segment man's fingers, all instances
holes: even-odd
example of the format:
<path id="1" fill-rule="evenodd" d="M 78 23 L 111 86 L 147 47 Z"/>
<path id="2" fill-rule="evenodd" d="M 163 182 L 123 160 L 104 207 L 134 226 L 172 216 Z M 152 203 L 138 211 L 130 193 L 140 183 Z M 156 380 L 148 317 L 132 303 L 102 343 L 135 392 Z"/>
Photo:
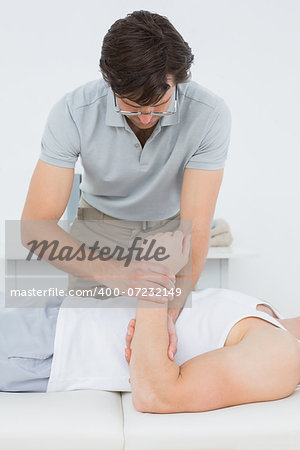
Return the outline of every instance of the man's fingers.
<path id="1" fill-rule="evenodd" d="M 174 275 L 164 264 L 157 262 L 155 263 L 150 263 L 149 269 L 155 274 L 158 274 L 169 278 L 172 280 L 174 280 L 175 276 Z"/>
<path id="2" fill-rule="evenodd" d="M 144 278 L 141 283 L 139 279 L 135 280 L 135 285 L 133 289 L 140 289 L 143 294 L 146 295 L 146 289 L 152 291 L 154 295 L 161 292 L 163 289 L 170 290 L 175 288 L 175 284 L 176 278 L 175 276 L 171 279 L 163 275 L 156 275 L 153 273 L 149 274 L 145 273 L 141 278 Z"/>
<path id="3" fill-rule="evenodd" d="M 170 290 L 175 288 L 175 285 L 176 277 L 172 275 L 172 278 L 162 275 L 157 275 L 151 274 L 147 279 L 148 285 L 150 281 L 151 282 L 153 283 L 149 286 L 155 289 L 153 290 L 157 292 L 158 292 L 163 288 Z"/>

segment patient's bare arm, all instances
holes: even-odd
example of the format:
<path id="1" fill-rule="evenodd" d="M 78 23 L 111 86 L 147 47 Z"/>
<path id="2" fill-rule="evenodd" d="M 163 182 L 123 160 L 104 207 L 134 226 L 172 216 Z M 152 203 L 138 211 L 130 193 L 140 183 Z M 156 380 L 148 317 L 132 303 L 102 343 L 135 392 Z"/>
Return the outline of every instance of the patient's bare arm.
<path id="1" fill-rule="evenodd" d="M 168 256 L 163 262 L 166 267 L 175 274 L 179 272 L 182 274 L 186 274 L 186 278 L 183 278 L 179 291 L 186 287 L 188 288 L 191 280 L 190 275 L 190 267 L 185 271 L 186 267 L 189 266 L 190 260 L 190 254 L 191 234 L 186 234 L 180 230 L 176 230 L 175 232 L 159 233 L 147 237 L 148 242 L 155 241 L 156 243 L 156 248 L 161 246 L 165 249 Z M 173 317 L 169 314 L 170 310 L 170 302 L 169 305 L 167 319 L 167 326 L 169 338 L 168 356 L 172 362 L 177 350 L 177 336 Z M 127 349 L 125 349 L 125 355 L 127 350 L 130 354 L 130 336 L 127 335 L 126 341 Z M 184 301 L 185 302 L 187 296 L 190 292 L 190 289 L 186 289 L 179 297 L 181 299 L 183 294 L 185 296 Z M 177 298 L 178 284 L 176 284 L 175 294 L 173 298 Z M 144 300 L 153 300 L 153 297 L 143 297 Z M 148 244 L 146 243 L 143 248 L 147 251 Z"/>
<path id="2" fill-rule="evenodd" d="M 174 360 L 172 362 L 167 356 L 169 341 L 169 337 L 167 327 L 167 305 L 156 305 L 146 300 L 139 300 L 136 311 L 136 318 L 134 334 L 131 345 L 130 376 L 134 406 L 139 410 L 144 406 L 140 403 L 149 404 L 157 397 L 156 389 L 159 388 L 160 392 L 172 381 L 176 381 L 180 375 L 180 369 L 178 365 Z M 160 380 L 159 385 L 156 379 Z"/>
<path id="3" fill-rule="evenodd" d="M 158 376 L 160 380 L 159 387 L 160 391 L 164 389 L 164 383 L 169 383 L 171 380 L 176 381 L 180 374 L 180 369 L 177 363 L 168 358 L 169 337 L 168 330 L 168 314 L 167 305 L 155 305 L 150 301 L 146 299 L 138 301 L 136 312 L 134 335 L 128 355 L 128 362 L 130 356 L 130 372 L 133 394 L 133 402 L 137 408 L 142 407 L 138 403 L 142 400 L 148 403 L 151 402 L 152 397 L 156 399 L 157 393 L 153 391 L 157 385 Z M 182 232 L 178 232 L 166 234 L 164 243 L 170 248 L 170 258 L 168 261 L 169 267 L 176 271 L 181 270 L 188 258 L 190 247 L 190 240 L 187 236 L 183 236 Z"/>

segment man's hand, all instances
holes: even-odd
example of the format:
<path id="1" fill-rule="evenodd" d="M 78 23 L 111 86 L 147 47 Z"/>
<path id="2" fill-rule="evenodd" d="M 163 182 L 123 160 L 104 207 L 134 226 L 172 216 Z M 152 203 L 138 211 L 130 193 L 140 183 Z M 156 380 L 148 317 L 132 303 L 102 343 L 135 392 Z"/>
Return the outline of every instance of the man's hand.
<path id="1" fill-rule="evenodd" d="M 177 351 L 177 344 L 178 340 L 177 336 L 174 322 L 171 316 L 168 314 L 167 325 L 169 336 L 169 340 L 168 357 L 172 362 Z M 130 363 L 131 353 L 131 348 L 130 348 L 134 333 L 136 319 L 131 319 L 128 325 L 126 336 L 126 340 L 125 357 L 128 364 Z"/>
<path id="2" fill-rule="evenodd" d="M 148 300 L 157 303 L 166 303 L 173 298 L 176 283 L 176 279 L 175 275 L 182 267 L 186 265 L 188 260 L 190 247 L 190 235 L 184 235 L 182 231 L 178 230 L 174 232 L 158 233 L 154 235 L 147 236 L 147 238 L 140 248 L 141 252 L 139 256 L 143 257 L 150 248 L 152 254 L 156 254 L 160 247 L 163 249 L 159 251 L 161 256 L 165 258 L 152 261 L 146 261 L 132 260 L 128 266 L 124 265 L 123 261 L 113 260 L 109 261 L 103 268 L 100 276 L 93 275 L 93 279 L 113 289 L 118 288 L 121 294 L 128 295 L 129 289 L 132 290 L 131 296 L 139 298 L 141 300 Z"/>
<path id="3" fill-rule="evenodd" d="M 122 261 L 114 260 L 110 260 L 109 271 L 101 277 L 93 277 L 93 278 L 111 288 L 118 288 L 122 295 L 128 295 L 129 289 L 132 291 L 131 297 L 136 297 L 142 300 L 147 298 L 156 303 L 168 303 L 168 297 L 163 293 L 174 290 L 176 280 L 175 276 L 166 265 L 156 261 L 138 261 L 132 260 L 127 268 Z M 150 296 L 152 290 L 152 297 L 148 297 L 148 291 Z"/>
<path id="4" fill-rule="evenodd" d="M 175 275 L 187 264 L 189 256 L 191 238 L 190 234 L 185 235 L 181 230 L 177 230 L 173 232 L 158 233 L 154 235 L 148 235 L 146 239 L 147 239 L 147 243 L 142 245 L 145 253 L 152 242 L 156 242 L 152 248 L 153 254 L 161 246 L 165 251 L 165 256 L 169 256 L 160 262 L 165 268 Z"/>

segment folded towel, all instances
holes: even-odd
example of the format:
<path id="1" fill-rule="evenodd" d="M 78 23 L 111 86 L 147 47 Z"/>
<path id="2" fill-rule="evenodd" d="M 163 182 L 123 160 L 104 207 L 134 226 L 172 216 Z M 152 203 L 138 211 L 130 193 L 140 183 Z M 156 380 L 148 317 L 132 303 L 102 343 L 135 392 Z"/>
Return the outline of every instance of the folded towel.
<path id="1" fill-rule="evenodd" d="M 230 246 L 233 240 L 233 237 L 230 231 L 230 228 L 228 223 L 223 219 L 215 219 L 215 227 L 210 229 L 210 237 L 209 246 Z"/>
<path id="2" fill-rule="evenodd" d="M 230 232 L 226 232 L 210 238 L 209 245 L 210 246 L 221 247 L 225 246 L 229 246 L 232 244 L 233 238 Z"/>
<path id="3" fill-rule="evenodd" d="M 211 237 L 221 234 L 225 232 L 229 232 L 230 230 L 229 224 L 223 219 L 215 219 L 215 226 L 212 230 L 211 228 Z"/>

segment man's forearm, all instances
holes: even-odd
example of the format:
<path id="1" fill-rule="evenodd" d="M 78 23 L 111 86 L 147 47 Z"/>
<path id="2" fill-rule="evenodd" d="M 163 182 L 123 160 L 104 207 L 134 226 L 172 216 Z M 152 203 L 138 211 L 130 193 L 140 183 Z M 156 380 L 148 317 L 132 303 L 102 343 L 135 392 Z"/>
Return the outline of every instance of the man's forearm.
<path id="1" fill-rule="evenodd" d="M 210 235 L 204 234 L 196 231 L 192 233 L 190 257 L 188 264 L 176 275 L 176 281 L 175 294 L 178 287 L 182 293 L 178 296 L 174 296 L 174 299 L 169 304 L 168 313 L 172 318 L 175 323 L 187 299 L 187 297 L 197 282 L 201 274 L 206 261 L 207 254 L 209 246 L 209 239 Z"/>

